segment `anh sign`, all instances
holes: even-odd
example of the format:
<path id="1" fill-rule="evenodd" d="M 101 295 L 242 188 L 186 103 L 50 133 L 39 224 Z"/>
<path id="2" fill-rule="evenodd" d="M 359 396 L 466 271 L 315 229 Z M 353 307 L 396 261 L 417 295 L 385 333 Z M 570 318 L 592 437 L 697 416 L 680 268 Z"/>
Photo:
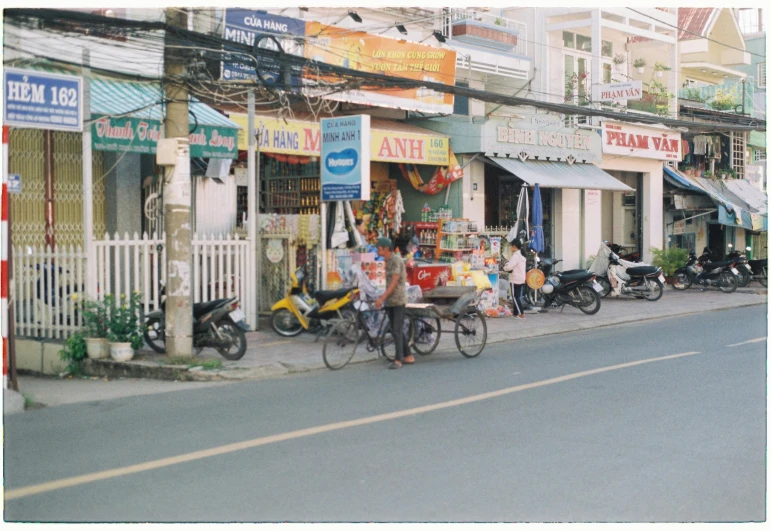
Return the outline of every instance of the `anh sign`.
<path id="1" fill-rule="evenodd" d="M 593 88 L 592 100 L 596 102 L 601 101 L 632 100 L 640 100 L 642 97 L 642 81 L 634 81 L 627 82 L 595 85 Z"/>
<path id="2" fill-rule="evenodd" d="M 602 122 L 602 149 L 604 153 L 661 160 L 671 160 L 678 161 L 682 160 L 681 141 L 681 136 L 679 132 L 668 130 L 651 129 L 625 124 Z"/>
<path id="3" fill-rule="evenodd" d="M 4 123 L 9 126 L 76 132 L 82 131 L 83 123 L 82 81 L 80 77 L 8 68 L 4 68 L 3 113 Z"/>
<path id="4" fill-rule="evenodd" d="M 362 200 L 370 200 L 370 118 L 367 114 L 335 118 L 321 119 L 321 201 Z"/>

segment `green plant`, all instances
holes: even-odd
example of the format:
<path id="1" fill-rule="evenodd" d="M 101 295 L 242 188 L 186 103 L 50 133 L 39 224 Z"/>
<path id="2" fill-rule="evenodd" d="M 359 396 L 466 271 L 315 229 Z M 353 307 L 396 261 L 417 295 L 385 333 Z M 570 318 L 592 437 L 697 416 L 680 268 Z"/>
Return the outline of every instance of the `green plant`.
<path id="1" fill-rule="evenodd" d="M 725 169 L 721 169 L 717 170 L 717 173 L 722 177 L 734 179 L 737 178 L 737 172 L 732 168 L 723 168 Z"/>
<path id="2" fill-rule="evenodd" d="M 716 90 L 714 98 L 709 103 L 710 107 L 715 110 L 727 111 L 734 110 L 736 106 L 740 104 L 738 93 L 736 89 L 739 85 L 734 85 L 733 87 L 727 88 L 721 88 Z"/>
<path id="3" fill-rule="evenodd" d="M 638 58 L 633 62 L 633 66 L 636 68 L 641 68 L 646 67 L 647 63 L 644 58 Z"/>
<path id="4" fill-rule="evenodd" d="M 613 57 L 612 62 L 617 65 L 620 65 L 626 63 L 627 59 L 626 54 L 620 53 L 616 53 Z"/>
<path id="5" fill-rule="evenodd" d="M 714 176 L 712 172 L 708 170 L 706 170 L 702 173 L 702 177 L 709 178 L 714 178 Z"/>
<path id="6" fill-rule="evenodd" d="M 61 360 L 69 362 L 67 368 L 70 373 L 81 373 L 80 362 L 87 357 L 87 349 L 85 339 L 83 333 L 77 332 L 68 338 L 63 349 L 58 352 Z"/>
<path id="7" fill-rule="evenodd" d="M 501 18 L 496 18 L 494 22 L 496 26 L 505 26 L 505 23 L 503 19 Z"/>
<path id="8" fill-rule="evenodd" d="M 683 99 L 685 99 L 702 103 L 706 102 L 706 98 L 702 94 L 700 90 L 696 88 L 687 88 L 683 93 Z"/>
<path id="9" fill-rule="evenodd" d="M 116 342 L 123 343 L 130 342 L 133 349 L 137 350 L 142 347 L 144 326 L 140 321 L 141 301 L 141 293 L 135 292 L 127 299 L 126 294 L 121 295 L 119 304 L 112 294 L 105 295 L 105 304 L 107 309 L 108 339 L 112 342 Z"/>
<path id="10" fill-rule="evenodd" d="M 671 247 L 668 249 L 664 249 L 650 248 L 654 256 L 653 263 L 654 266 L 661 267 L 665 276 L 671 277 L 677 269 L 682 268 L 686 263 L 689 255 L 688 250 L 675 247 Z"/>
<path id="11" fill-rule="evenodd" d="M 654 72 L 658 72 L 669 71 L 671 70 L 671 68 L 666 66 L 659 62 L 656 62 L 654 66 Z"/>
<path id="12" fill-rule="evenodd" d="M 108 324 L 108 307 L 105 301 L 85 299 L 80 304 L 78 301 L 78 294 L 71 296 L 75 302 L 76 306 L 80 307 L 81 314 L 86 337 L 91 338 L 107 338 L 109 333 Z"/>

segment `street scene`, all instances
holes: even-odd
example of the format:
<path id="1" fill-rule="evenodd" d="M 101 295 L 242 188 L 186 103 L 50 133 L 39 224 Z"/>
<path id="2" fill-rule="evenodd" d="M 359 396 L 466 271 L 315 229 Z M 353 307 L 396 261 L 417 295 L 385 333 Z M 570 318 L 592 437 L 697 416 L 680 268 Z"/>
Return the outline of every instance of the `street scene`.
<path id="1" fill-rule="evenodd" d="M 195 8 L 169 5 L 150 8 L 11 8 L 3 9 L 2 286 L 4 522 L 765 522 L 767 491 L 767 191 L 765 93 L 765 12 L 762 8 L 696 7 L 372 7 Z"/>

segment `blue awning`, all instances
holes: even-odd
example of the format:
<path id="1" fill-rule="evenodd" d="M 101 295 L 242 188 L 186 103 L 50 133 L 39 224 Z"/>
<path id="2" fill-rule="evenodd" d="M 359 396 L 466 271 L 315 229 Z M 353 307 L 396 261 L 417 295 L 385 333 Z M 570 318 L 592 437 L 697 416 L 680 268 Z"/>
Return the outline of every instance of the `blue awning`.
<path id="1" fill-rule="evenodd" d="M 674 169 L 664 166 L 664 177 L 669 183 L 678 188 L 698 193 L 706 194 L 705 190 L 698 187 L 688 180 L 687 176 Z"/>

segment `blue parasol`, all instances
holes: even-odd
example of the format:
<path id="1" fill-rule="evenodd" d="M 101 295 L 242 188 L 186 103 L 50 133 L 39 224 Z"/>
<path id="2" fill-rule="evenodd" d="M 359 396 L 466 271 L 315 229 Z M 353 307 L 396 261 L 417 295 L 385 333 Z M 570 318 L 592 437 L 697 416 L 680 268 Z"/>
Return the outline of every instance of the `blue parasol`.
<path id="1" fill-rule="evenodd" d="M 543 222 L 543 213 L 540 189 L 539 184 L 535 184 L 533 195 L 532 214 L 532 224 L 530 232 L 530 241 L 529 248 L 536 253 L 542 253 L 545 249 L 545 244 L 543 230 L 542 226 Z"/>

